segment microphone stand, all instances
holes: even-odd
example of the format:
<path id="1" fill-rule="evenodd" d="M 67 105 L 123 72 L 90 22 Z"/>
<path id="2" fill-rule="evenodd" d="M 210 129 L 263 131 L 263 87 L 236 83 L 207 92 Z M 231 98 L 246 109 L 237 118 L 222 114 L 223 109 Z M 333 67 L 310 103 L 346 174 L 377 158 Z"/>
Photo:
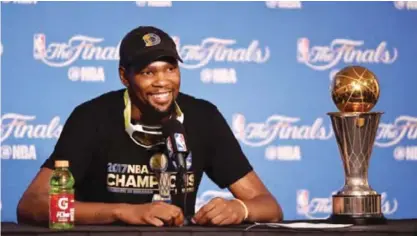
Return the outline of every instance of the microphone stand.
<path id="1" fill-rule="evenodd" d="M 188 216 L 187 213 L 187 186 L 188 180 L 186 174 L 186 167 L 184 166 L 179 165 L 178 168 L 176 179 L 177 193 L 179 197 L 179 199 L 184 199 L 182 200 L 184 201 L 180 202 L 180 206 L 182 205 L 181 209 L 182 207 L 184 214 L 184 225 L 189 225 L 191 222 L 191 217 L 193 216 Z M 182 189 L 184 189 L 184 192 L 182 192 Z"/>

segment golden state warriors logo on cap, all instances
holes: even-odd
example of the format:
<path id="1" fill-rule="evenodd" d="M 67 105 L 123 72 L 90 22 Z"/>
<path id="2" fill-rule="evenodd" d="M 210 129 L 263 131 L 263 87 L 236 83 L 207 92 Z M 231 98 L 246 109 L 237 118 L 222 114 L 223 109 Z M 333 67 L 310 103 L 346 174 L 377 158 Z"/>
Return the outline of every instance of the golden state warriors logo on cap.
<path id="1" fill-rule="evenodd" d="M 161 41 L 160 37 L 157 35 L 153 33 L 149 33 L 145 35 L 141 38 L 144 40 L 145 44 L 146 47 L 158 45 Z"/>

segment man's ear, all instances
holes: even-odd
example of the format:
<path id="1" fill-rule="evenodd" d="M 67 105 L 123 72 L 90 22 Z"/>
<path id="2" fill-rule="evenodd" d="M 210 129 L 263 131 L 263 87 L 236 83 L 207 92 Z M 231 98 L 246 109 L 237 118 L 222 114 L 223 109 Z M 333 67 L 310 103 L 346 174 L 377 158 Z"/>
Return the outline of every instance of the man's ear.
<path id="1" fill-rule="evenodd" d="M 119 67 L 119 77 L 123 85 L 128 88 L 129 86 L 128 73 L 125 68 L 121 67 Z"/>

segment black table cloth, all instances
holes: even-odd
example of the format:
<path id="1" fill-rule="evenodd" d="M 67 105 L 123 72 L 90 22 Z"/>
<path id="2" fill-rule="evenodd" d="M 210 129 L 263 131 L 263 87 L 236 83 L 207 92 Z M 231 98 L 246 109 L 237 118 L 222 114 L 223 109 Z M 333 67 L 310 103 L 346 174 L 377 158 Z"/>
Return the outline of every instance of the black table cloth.
<path id="1" fill-rule="evenodd" d="M 12 223 L 14 222 L 2 222 L 1 227 L 1 235 L 18 235 L 23 236 L 44 235 L 51 236 L 55 235 L 76 236 L 107 236 L 111 235 L 124 236 L 177 236 L 181 235 L 210 236 L 244 236 L 242 235 L 261 236 L 279 235 L 281 236 L 306 235 L 310 236 L 329 235 L 358 236 L 396 235 L 410 235 L 417 236 L 417 219 L 404 219 L 400 220 L 388 220 L 387 225 L 377 225 L 353 226 L 345 228 L 329 229 L 304 229 L 274 228 L 262 225 L 253 227 L 249 229 L 250 224 L 220 227 L 216 226 L 195 226 L 195 225 L 179 227 L 163 227 L 141 226 L 123 226 L 101 225 L 77 225 L 74 229 L 62 231 L 51 230 L 46 227 L 34 226 Z M 319 223 L 324 221 L 318 221 L 306 220 L 304 221 L 284 221 L 284 223 L 302 222 Z"/>

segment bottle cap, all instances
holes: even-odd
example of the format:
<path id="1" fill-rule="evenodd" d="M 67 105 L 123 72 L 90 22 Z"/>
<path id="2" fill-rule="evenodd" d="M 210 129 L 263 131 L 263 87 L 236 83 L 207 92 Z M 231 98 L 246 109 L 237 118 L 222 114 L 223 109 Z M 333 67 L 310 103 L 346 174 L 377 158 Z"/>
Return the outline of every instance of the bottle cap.
<path id="1" fill-rule="evenodd" d="M 69 167 L 69 162 L 66 160 L 56 160 L 55 163 L 55 167 Z"/>

